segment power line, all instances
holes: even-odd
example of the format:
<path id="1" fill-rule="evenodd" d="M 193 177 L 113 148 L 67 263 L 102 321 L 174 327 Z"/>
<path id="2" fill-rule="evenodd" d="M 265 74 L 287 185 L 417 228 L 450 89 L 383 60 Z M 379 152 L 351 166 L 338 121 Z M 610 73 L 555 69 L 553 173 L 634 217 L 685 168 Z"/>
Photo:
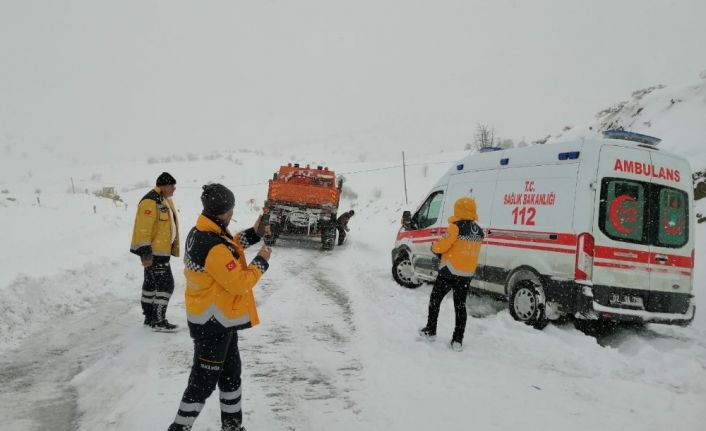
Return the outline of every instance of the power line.
<path id="1" fill-rule="evenodd" d="M 339 172 L 336 174 L 341 175 L 352 175 L 356 174 L 374 172 L 395 169 L 401 168 L 404 166 L 401 164 L 397 164 L 384 167 L 360 170 L 355 171 Z M 455 163 L 457 161 L 452 161 L 430 162 L 425 162 L 410 164 L 406 164 L 407 167 L 416 166 L 432 165 L 447 164 Z M 229 185 L 229 187 L 235 188 L 240 187 L 249 187 L 268 184 L 269 179 L 268 181 L 264 181 L 246 184 Z M 182 186 L 179 188 L 193 189 L 197 188 L 201 188 L 201 186 Z"/>

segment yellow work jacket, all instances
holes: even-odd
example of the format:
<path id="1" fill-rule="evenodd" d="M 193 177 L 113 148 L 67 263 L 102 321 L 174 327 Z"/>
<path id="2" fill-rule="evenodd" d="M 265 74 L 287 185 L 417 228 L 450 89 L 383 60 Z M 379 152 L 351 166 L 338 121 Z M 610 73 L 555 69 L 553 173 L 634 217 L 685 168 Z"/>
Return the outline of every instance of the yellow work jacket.
<path id="1" fill-rule="evenodd" d="M 432 244 L 432 252 L 441 255 L 439 265 L 439 275 L 445 276 L 450 275 L 466 278 L 474 277 L 478 261 L 481 247 L 484 236 L 482 229 L 474 221 L 478 219 L 475 202 L 472 198 L 464 197 L 457 200 L 454 206 L 454 215 L 448 219 L 449 225 L 445 236 Z"/>
<path id="2" fill-rule="evenodd" d="M 176 209 L 171 199 L 162 197 L 160 187 L 155 187 L 143 197 L 138 206 L 134 226 L 130 251 L 141 256 L 158 256 L 167 257 L 180 255 L 178 220 Z M 174 239 L 172 242 L 172 229 L 174 229 Z"/>
<path id="3" fill-rule="evenodd" d="M 213 220 L 204 215 L 200 215 L 195 226 L 187 236 L 184 259 L 186 280 L 185 301 L 188 322 L 192 336 L 196 337 L 225 328 L 241 329 L 257 325 L 259 321 L 253 291 L 254 286 L 268 267 L 267 261 L 258 255 L 248 266 L 245 256 L 245 249 L 261 239 L 252 228 L 234 235 L 222 228 Z"/>

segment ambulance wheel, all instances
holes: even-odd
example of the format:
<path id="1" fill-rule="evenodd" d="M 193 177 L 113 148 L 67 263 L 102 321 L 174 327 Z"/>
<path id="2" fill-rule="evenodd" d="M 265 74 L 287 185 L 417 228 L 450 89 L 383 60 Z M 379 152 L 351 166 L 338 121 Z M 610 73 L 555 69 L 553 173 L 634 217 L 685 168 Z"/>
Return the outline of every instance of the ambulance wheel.
<path id="1" fill-rule="evenodd" d="M 410 289 L 419 287 L 422 283 L 414 281 L 413 276 L 414 272 L 409 255 L 402 253 L 394 262 L 392 268 L 392 274 L 395 281 L 402 286 Z"/>
<path id="2" fill-rule="evenodd" d="M 548 322 L 545 313 L 545 297 L 541 285 L 530 279 L 523 279 L 514 283 L 510 296 L 509 303 L 509 310 L 512 317 L 516 320 L 540 330 L 547 326 Z"/>

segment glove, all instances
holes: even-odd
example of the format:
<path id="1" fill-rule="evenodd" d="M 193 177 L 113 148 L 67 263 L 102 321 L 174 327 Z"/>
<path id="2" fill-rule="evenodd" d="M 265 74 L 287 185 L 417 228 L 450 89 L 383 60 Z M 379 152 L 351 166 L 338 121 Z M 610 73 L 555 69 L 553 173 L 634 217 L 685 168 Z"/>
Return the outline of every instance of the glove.
<path id="1" fill-rule="evenodd" d="M 143 267 L 148 268 L 146 267 L 151 267 L 153 264 L 153 256 L 151 255 L 143 255 L 145 256 L 141 256 L 141 260 Z"/>

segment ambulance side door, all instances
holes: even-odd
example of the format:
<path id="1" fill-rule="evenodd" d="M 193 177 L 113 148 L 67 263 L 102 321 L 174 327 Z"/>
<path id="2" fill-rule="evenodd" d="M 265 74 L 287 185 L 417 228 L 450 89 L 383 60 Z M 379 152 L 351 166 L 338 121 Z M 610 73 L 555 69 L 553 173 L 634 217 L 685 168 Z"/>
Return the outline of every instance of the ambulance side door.
<path id="1" fill-rule="evenodd" d="M 477 224 L 486 230 L 491 222 L 491 216 L 492 202 L 495 191 L 499 170 L 494 169 L 480 171 L 459 173 L 451 177 L 449 183 L 446 202 L 444 208 L 444 215 L 446 219 L 454 214 L 454 205 L 457 200 L 462 197 L 470 197 L 475 199 L 478 217 Z M 484 271 L 487 253 L 487 247 L 482 245 L 475 276 L 471 286 L 478 288 L 482 288 L 480 284 L 484 277 Z"/>
<path id="2" fill-rule="evenodd" d="M 431 192 L 419 209 L 412 217 L 412 221 L 415 231 L 411 242 L 412 254 L 412 264 L 416 273 L 426 277 L 431 277 L 435 276 L 438 269 L 438 261 L 431 251 L 431 244 L 439 238 L 440 238 L 444 230 L 445 224 L 442 219 L 442 211 L 445 194 L 443 189 L 436 189 Z"/>

